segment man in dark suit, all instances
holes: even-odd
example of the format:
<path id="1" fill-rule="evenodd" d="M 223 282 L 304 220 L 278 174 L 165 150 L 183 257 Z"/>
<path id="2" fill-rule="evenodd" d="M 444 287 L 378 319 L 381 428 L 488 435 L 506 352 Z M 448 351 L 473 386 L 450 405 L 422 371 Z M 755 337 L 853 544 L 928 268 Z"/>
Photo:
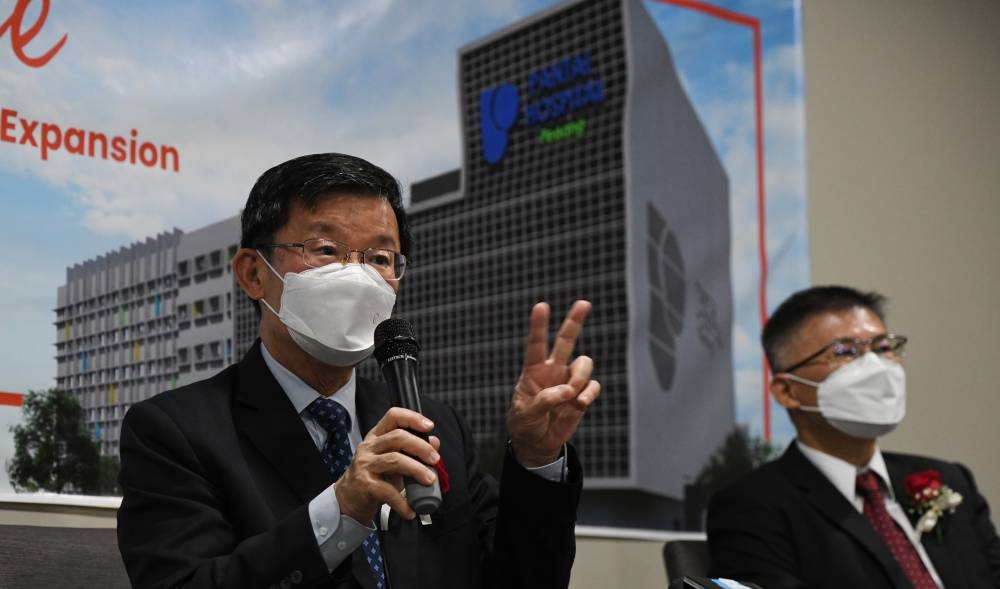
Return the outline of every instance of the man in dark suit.
<path id="1" fill-rule="evenodd" d="M 547 304 L 533 307 L 524 364 L 513 394 L 507 425 L 510 439 L 500 484 L 479 471 L 471 430 L 454 410 L 425 396 L 422 414 L 392 406 L 386 386 L 358 378 L 353 368 L 372 351 L 374 326 L 389 315 L 404 274 L 411 240 L 396 181 L 386 172 L 364 160 L 339 154 L 320 154 L 293 159 L 265 172 L 252 189 L 242 216 L 241 246 L 231 264 L 244 293 L 261 304 L 260 339 L 240 361 L 210 379 L 155 396 L 132 407 L 123 421 L 121 439 L 123 501 L 118 517 L 119 547 L 134 587 L 316 587 L 385 588 L 566 587 L 575 551 L 574 522 L 581 485 L 581 467 L 568 441 L 600 389 L 588 357 L 570 357 L 590 305 L 583 300 L 573 304 L 549 352 Z M 443 503 L 433 515 L 417 517 L 400 492 L 405 475 L 425 484 L 440 481 Z M 432 433 L 426 441 L 412 432 Z"/>
<path id="2" fill-rule="evenodd" d="M 905 414 L 905 379 L 901 363 L 906 338 L 886 331 L 880 295 L 837 286 L 811 288 L 795 294 L 779 306 L 766 325 L 761 338 L 774 376 L 769 389 L 777 402 L 787 409 L 798 435 L 781 458 L 761 467 L 711 499 L 707 525 L 712 575 L 752 581 L 767 589 L 800 588 L 1000 588 L 1000 543 L 986 502 L 977 489 L 971 473 L 961 465 L 928 458 L 880 451 L 876 439 L 894 428 Z"/>

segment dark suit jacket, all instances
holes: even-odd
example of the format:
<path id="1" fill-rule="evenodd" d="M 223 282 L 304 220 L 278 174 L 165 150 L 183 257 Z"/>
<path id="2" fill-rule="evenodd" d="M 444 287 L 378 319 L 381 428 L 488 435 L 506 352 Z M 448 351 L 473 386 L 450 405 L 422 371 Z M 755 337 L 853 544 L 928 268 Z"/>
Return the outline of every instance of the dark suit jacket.
<path id="1" fill-rule="evenodd" d="M 911 588 L 887 547 L 864 517 L 792 443 L 781 458 L 761 467 L 727 489 L 717 493 L 710 502 L 707 526 L 712 575 L 752 581 L 767 589 L 802 588 Z M 932 468 L 940 472 L 943 483 L 963 495 L 963 502 L 953 514 L 947 514 L 938 522 L 939 527 L 921 536 L 924 547 L 946 589 L 1000 588 L 1000 540 L 990 519 L 988 506 L 976 487 L 971 473 L 964 466 L 924 457 L 883 452 L 896 498 L 905 506 L 904 478 L 911 473 Z"/>
<path id="2" fill-rule="evenodd" d="M 122 423 L 120 480 L 124 498 L 118 516 L 118 542 L 134 587 L 361 587 L 373 589 L 372 576 L 359 549 L 330 575 L 319 551 L 308 515 L 308 502 L 334 482 L 293 406 L 264 363 L 258 342 L 239 363 L 204 381 L 161 394 L 131 407 Z M 582 476 L 574 452 L 568 455 L 571 484 L 549 482 L 521 468 L 508 454 L 500 484 L 479 471 L 472 434 L 454 410 L 429 398 L 422 399 L 423 412 L 433 420 L 451 485 L 430 525 L 404 520 L 393 512 L 381 539 L 392 588 L 566 587 L 575 552 L 574 526 Z M 385 386 L 359 378 L 357 393 L 357 415 L 362 432 L 367 432 L 391 406 Z"/>

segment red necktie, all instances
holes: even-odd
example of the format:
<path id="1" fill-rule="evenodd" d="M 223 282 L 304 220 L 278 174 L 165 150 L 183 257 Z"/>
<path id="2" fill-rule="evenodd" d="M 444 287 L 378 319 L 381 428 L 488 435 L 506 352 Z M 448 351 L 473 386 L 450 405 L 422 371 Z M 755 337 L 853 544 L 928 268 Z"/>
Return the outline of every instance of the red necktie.
<path id="1" fill-rule="evenodd" d="M 887 511 L 876 474 L 869 470 L 857 475 L 856 488 L 863 498 L 863 515 L 883 540 L 915 589 L 940 589 L 923 564 L 913 544 L 896 525 Z"/>

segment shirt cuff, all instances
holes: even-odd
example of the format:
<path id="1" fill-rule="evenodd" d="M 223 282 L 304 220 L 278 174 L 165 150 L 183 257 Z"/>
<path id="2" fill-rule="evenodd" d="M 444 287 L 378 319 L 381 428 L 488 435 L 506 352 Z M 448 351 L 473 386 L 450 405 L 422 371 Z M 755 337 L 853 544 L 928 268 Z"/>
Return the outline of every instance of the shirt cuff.
<path id="1" fill-rule="evenodd" d="M 563 482 L 565 477 L 564 475 L 565 469 L 565 456 L 560 456 L 556 461 L 549 464 L 537 467 L 523 467 L 527 470 L 547 480 L 554 482 Z"/>
<path id="2" fill-rule="evenodd" d="M 334 486 L 330 486 L 310 501 L 308 510 L 315 538 L 321 554 L 330 572 L 335 569 L 357 549 L 371 532 L 375 531 L 375 527 L 368 527 L 345 515 L 341 514 L 334 490 Z"/>

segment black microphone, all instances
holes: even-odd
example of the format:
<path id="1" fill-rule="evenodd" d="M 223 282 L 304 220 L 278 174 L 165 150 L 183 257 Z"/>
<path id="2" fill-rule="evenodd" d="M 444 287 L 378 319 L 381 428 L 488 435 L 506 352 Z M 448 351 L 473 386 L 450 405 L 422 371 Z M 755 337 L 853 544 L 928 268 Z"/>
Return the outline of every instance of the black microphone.
<path id="1" fill-rule="evenodd" d="M 417 382 L 418 355 L 420 347 L 413 335 L 412 328 L 408 321 L 398 318 L 390 318 L 381 322 L 376 328 L 374 335 L 374 355 L 377 360 L 384 378 L 388 383 L 394 397 L 394 405 L 422 413 Z M 439 481 L 436 477 L 434 483 L 426 486 L 409 477 L 405 477 L 405 489 L 407 501 L 417 514 L 426 515 L 433 513 L 442 503 Z M 420 432 L 412 432 L 426 441 L 429 435 Z M 428 466 L 429 471 L 435 472 L 433 468 Z"/>

